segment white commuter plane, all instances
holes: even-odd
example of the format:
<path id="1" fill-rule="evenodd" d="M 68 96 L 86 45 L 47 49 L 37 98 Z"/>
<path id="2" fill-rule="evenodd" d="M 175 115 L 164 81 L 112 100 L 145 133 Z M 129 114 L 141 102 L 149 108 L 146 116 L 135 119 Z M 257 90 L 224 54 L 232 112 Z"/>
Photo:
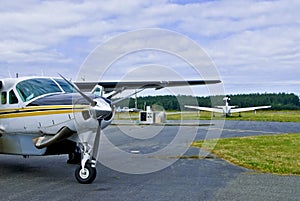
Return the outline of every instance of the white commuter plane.
<path id="1" fill-rule="evenodd" d="M 33 77 L 11 78 L 0 79 L 0 93 L 1 97 L 0 108 L 0 154 L 6 154 L 23 155 L 24 157 L 31 156 L 35 156 L 65 154 L 69 154 L 69 161 L 79 164 L 75 171 L 75 177 L 79 183 L 92 183 L 96 176 L 96 162 L 99 143 L 101 130 L 108 126 L 112 122 L 114 115 L 114 103 L 110 99 L 115 95 L 127 89 L 139 89 L 139 91 L 148 88 L 160 89 L 166 87 L 192 85 L 199 85 L 219 83 L 219 80 L 166 81 L 122 82 L 79 82 L 74 84 L 63 78 L 39 77 Z M 92 136 L 94 142 L 90 143 L 90 137 L 85 136 Z M 90 93 L 86 94 L 82 92 L 89 89 Z M 109 92 L 109 96 L 105 94 Z"/>
<path id="2" fill-rule="evenodd" d="M 236 106 L 231 106 L 229 105 L 230 101 L 230 97 L 224 97 L 223 100 L 225 104 L 224 106 L 216 106 L 216 108 L 202 107 L 194 106 L 190 106 L 186 105 L 185 107 L 187 108 L 200 110 L 205 111 L 207 111 L 215 113 L 223 113 L 224 116 L 230 116 L 231 113 L 239 113 L 249 111 L 255 111 L 259 109 L 264 109 L 271 108 L 271 106 L 262 106 L 252 107 L 240 108 L 236 108 Z"/>

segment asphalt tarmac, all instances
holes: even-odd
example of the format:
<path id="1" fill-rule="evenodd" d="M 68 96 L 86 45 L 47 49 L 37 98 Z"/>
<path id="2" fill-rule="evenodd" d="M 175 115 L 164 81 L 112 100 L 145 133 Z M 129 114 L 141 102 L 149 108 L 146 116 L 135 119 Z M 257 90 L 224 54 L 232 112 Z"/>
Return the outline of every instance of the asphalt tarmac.
<path id="1" fill-rule="evenodd" d="M 202 126 L 198 127 L 186 126 L 182 127 L 174 126 L 161 127 L 139 126 L 112 126 L 107 128 L 104 133 L 108 140 L 115 146 L 111 152 L 105 143 L 101 145 L 103 150 L 100 162 L 97 166 L 98 175 L 94 183 L 87 185 L 78 184 L 74 176 L 75 165 L 66 164 L 67 156 L 32 157 L 24 159 L 20 156 L 0 155 L 0 200 L 126 200 L 233 200 L 300 200 L 300 176 L 284 176 L 259 173 L 233 165 L 221 159 L 208 155 L 202 159 L 193 159 L 189 157 L 201 153 L 195 148 L 188 148 L 188 143 L 195 139 L 203 139 L 213 137 L 228 137 L 278 134 L 300 132 L 300 123 L 257 122 L 237 121 L 226 121 L 224 127 L 212 126 Z M 113 150 L 120 150 L 130 154 L 128 159 L 118 156 Z M 184 157 L 179 158 L 178 150 L 182 151 L 182 147 L 186 147 L 187 151 L 183 153 Z M 174 144 L 170 151 L 159 152 L 161 150 L 167 150 L 170 144 Z M 162 164 L 167 164 L 165 168 L 156 168 Z M 139 161 L 139 156 L 143 156 L 145 160 Z M 151 138 L 147 138 L 150 134 Z"/>

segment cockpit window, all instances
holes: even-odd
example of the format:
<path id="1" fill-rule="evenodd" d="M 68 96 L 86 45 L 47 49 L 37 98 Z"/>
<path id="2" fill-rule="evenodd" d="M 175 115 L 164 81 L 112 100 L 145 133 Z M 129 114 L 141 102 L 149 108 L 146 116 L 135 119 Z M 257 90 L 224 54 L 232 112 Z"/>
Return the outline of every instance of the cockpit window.
<path id="1" fill-rule="evenodd" d="M 74 93 L 75 91 L 73 87 L 71 86 L 65 81 L 61 79 L 55 79 L 55 80 L 61 87 L 64 91 L 64 92 L 69 93 Z"/>
<path id="2" fill-rule="evenodd" d="M 60 88 L 58 86 L 53 80 L 46 78 L 37 78 L 33 79 L 25 80 L 17 84 L 16 88 L 19 94 L 23 101 L 28 101 L 34 98 L 42 95 L 56 93 L 60 93 L 62 92 Z"/>
<path id="3" fill-rule="evenodd" d="M 9 104 L 17 104 L 18 103 L 18 99 L 13 90 L 12 89 L 9 93 Z"/>

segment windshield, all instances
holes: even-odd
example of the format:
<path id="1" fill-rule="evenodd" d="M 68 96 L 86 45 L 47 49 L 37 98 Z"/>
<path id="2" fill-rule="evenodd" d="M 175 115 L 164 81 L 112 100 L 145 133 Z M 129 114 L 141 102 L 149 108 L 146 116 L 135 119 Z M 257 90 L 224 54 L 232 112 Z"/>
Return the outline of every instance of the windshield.
<path id="1" fill-rule="evenodd" d="M 36 97 L 46 94 L 57 93 L 61 93 L 62 91 L 59 87 L 52 79 L 46 78 L 37 78 L 33 79 L 25 80 L 17 84 L 16 88 L 19 94 L 23 101 L 28 101 Z"/>
<path id="2" fill-rule="evenodd" d="M 55 80 L 60 86 L 64 91 L 64 92 L 68 93 L 72 93 L 76 92 L 74 88 L 72 86 L 62 79 L 55 79 Z"/>

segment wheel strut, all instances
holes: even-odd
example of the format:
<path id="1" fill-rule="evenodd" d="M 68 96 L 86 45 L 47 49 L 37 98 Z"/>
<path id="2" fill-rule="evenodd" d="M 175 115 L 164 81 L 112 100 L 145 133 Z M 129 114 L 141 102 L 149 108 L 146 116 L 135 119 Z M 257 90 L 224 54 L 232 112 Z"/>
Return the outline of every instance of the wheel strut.
<path id="1" fill-rule="evenodd" d="M 81 144 L 81 148 L 82 154 L 81 164 L 76 168 L 75 172 L 75 176 L 78 182 L 83 184 L 87 184 L 91 183 L 95 180 L 97 172 L 96 171 L 96 162 L 95 160 L 91 160 L 91 150 L 87 144 Z"/>

